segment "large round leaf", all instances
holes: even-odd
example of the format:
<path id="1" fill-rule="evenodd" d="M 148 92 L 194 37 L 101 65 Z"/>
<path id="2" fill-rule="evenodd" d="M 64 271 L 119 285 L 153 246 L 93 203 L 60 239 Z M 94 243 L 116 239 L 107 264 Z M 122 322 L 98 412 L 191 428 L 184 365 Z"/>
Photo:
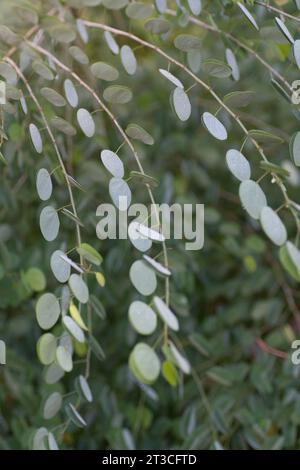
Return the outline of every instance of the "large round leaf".
<path id="1" fill-rule="evenodd" d="M 38 300 L 36 306 L 36 314 L 38 323 L 41 328 L 46 330 L 52 328 L 56 323 L 59 317 L 60 313 L 60 307 L 59 302 L 55 295 L 51 293 L 44 293 Z"/>
<path id="2" fill-rule="evenodd" d="M 143 335 L 148 335 L 152 334 L 155 330 L 157 325 L 157 317 L 154 311 L 146 303 L 139 301 L 133 301 L 129 308 L 129 319 L 132 325 L 137 332 Z"/>
<path id="3" fill-rule="evenodd" d="M 130 278 L 132 283 L 139 293 L 143 295 L 148 296 L 152 294 L 156 289 L 157 285 L 157 281 L 156 276 L 153 270 L 145 264 L 145 262 L 138 260 L 133 263 L 130 269 Z"/>

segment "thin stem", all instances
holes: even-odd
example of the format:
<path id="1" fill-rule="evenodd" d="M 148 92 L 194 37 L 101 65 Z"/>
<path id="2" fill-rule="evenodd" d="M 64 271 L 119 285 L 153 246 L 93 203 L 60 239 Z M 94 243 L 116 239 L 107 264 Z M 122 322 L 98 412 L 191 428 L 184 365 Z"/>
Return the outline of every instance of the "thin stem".
<path id="1" fill-rule="evenodd" d="M 272 11 L 288 18 L 297 22 L 300 22 L 300 18 L 294 16 L 286 12 L 264 2 L 255 0 L 255 4 L 262 6 L 267 9 L 267 10 Z"/>
<path id="2" fill-rule="evenodd" d="M 214 26 L 210 25 L 199 19 L 189 15 L 189 20 L 190 22 L 210 31 L 221 35 L 225 37 L 233 42 L 240 48 L 245 50 L 255 58 L 292 92 L 294 91 L 291 86 L 284 76 L 282 75 L 275 69 L 263 58 L 254 50 L 249 46 L 244 43 L 238 39 L 230 33 L 222 30 L 215 25 Z M 167 9 L 167 13 L 172 16 L 176 16 L 176 11 Z"/>
<path id="3" fill-rule="evenodd" d="M 22 72 L 13 60 L 9 58 L 6 58 L 6 62 L 10 64 L 15 70 L 17 74 L 21 79 L 24 83 L 41 116 L 44 123 L 49 136 L 54 148 L 62 171 L 65 179 L 68 190 L 70 200 L 73 212 L 76 217 L 78 217 L 75 203 L 71 185 L 69 181 L 67 172 L 64 163 L 54 136 L 41 106 L 31 87 L 29 83 L 25 77 Z M 81 238 L 80 227 L 76 222 L 76 226 L 77 242 L 79 246 L 81 243 Z"/>

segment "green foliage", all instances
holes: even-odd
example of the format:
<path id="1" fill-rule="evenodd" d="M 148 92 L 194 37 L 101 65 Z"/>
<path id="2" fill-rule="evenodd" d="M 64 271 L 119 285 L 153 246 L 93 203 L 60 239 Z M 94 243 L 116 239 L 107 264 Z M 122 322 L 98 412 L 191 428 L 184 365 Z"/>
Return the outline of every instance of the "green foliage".
<path id="1" fill-rule="evenodd" d="M 297 24 L 300 20 L 296 3 L 275 1 L 275 8 L 269 2 L 217 0 L 145 1 L 109 0 L 18 0 L 18 4 L 5 0 L 0 5 L 0 75 L 6 85 L 6 104 L 0 104 L 0 201 L 0 336 L 7 344 L 7 364 L 0 368 L 0 449 L 165 449 L 299 449 L 300 398 L 298 387 L 300 369 L 290 360 L 291 344 L 300 332 L 299 294 L 300 271 L 298 190 L 300 183 L 299 108 L 292 83 L 298 78 L 300 58 Z M 123 214 L 132 203 L 205 203 L 205 243 L 202 251 L 185 251 L 183 240 L 167 240 L 161 232 L 160 221 L 148 229 L 144 220 L 130 220 L 129 240 L 103 240 L 97 207 L 110 200 Z M 127 196 L 127 207 L 119 206 L 119 196 Z"/>

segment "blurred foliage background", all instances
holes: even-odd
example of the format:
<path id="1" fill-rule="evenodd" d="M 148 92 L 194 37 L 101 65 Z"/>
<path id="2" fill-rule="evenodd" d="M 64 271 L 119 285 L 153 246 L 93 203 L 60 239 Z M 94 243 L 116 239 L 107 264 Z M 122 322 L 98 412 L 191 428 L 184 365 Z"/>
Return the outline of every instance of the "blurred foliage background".
<path id="1" fill-rule="evenodd" d="M 102 289 L 92 281 L 89 289 L 101 302 L 106 312 L 105 319 L 94 318 L 94 334 L 105 352 L 104 362 L 92 355 L 90 385 L 95 400 L 80 407 L 88 426 L 84 429 L 60 426 L 67 420 L 63 409 L 47 423 L 43 417 L 42 403 L 53 390 L 67 395 L 72 389 L 82 355 L 76 357 L 78 365 L 57 384 L 45 384 L 43 367 L 37 358 L 36 343 L 41 334 L 35 315 L 35 302 L 43 291 L 59 292 L 49 264 L 51 253 L 65 243 L 69 248 L 75 245 L 74 223 L 63 217 L 59 238 L 49 245 L 41 236 L 38 219 L 42 205 L 36 193 L 35 182 L 37 170 L 44 166 L 54 169 L 57 165 L 51 143 L 43 130 L 44 147 L 42 155 L 36 155 L 28 134 L 28 125 L 34 119 L 43 127 L 41 120 L 22 83 L 18 81 L 15 86 L 23 90 L 30 113 L 24 115 L 18 101 L 10 99 L 2 109 L 4 139 L 1 150 L 6 162 L 1 162 L 0 183 L 0 337 L 7 343 L 7 365 L 0 368 L 0 449 L 30 449 L 32 433 L 41 426 L 52 429 L 61 448 L 73 449 L 214 449 L 299 449 L 300 400 L 299 370 L 290 360 L 291 342 L 299 336 L 299 294 L 297 281 L 288 274 L 280 262 L 278 249 L 265 237 L 256 221 L 251 220 L 241 206 L 238 196 L 238 182 L 229 174 L 225 159 L 226 151 L 231 147 L 240 148 L 245 137 L 223 109 L 217 114 L 228 129 L 229 137 L 226 143 L 215 140 L 200 123 L 203 111 L 217 112 L 218 104 L 199 85 L 191 88 L 192 115 L 186 123 L 181 123 L 170 106 L 171 85 L 157 72 L 160 67 L 167 68 L 167 61 L 148 48 L 136 47 L 138 70 L 134 77 L 126 75 L 117 56 L 113 56 L 104 41 L 102 31 L 90 29 L 88 43 L 84 44 L 78 32 L 73 42 L 85 51 L 91 64 L 100 60 L 115 66 L 120 72 L 119 82 L 133 89 L 133 101 L 113 108 L 123 128 L 130 122 L 139 122 L 155 139 L 153 147 L 135 143 L 145 170 L 160 182 L 154 193 L 157 202 L 205 203 L 205 244 L 201 251 L 185 251 L 183 241 L 169 241 L 168 248 L 171 272 L 171 304 L 181 323 L 180 341 L 193 369 L 193 374 L 182 377 L 177 387 L 172 387 L 161 377 L 152 387 L 137 383 L 128 368 L 128 356 L 138 337 L 128 322 L 128 306 L 136 296 L 128 275 L 129 267 L 139 255 L 127 240 L 101 242 L 96 236 L 96 209 L 101 202 L 109 202 L 108 177 L 100 162 L 100 148 L 115 149 L 123 142 L 104 112 L 95 112 L 96 135 L 88 140 L 79 129 L 72 108 L 54 109 L 40 94 L 40 89 L 49 84 L 28 66 L 23 70 L 49 118 L 58 114 L 77 128 L 77 135 L 71 138 L 54 131 L 68 170 L 86 190 L 74 192 L 85 239 L 102 254 L 106 285 Z M 68 51 L 70 44 L 58 43 L 47 31 L 47 11 L 57 8 L 55 20 L 67 23 L 76 31 L 75 18 L 86 18 L 132 32 L 167 51 L 186 65 L 186 54 L 174 48 L 173 39 L 180 33 L 193 34 L 201 39 L 201 61 L 216 59 L 226 63 L 225 48 L 232 47 L 241 71 L 239 82 L 231 77 L 216 78 L 200 67 L 198 74 L 222 97 L 233 91 L 253 91 L 247 106 L 235 110 L 248 128 L 267 130 L 282 140 L 267 139 L 262 145 L 271 163 L 290 169 L 290 176 L 285 182 L 291 199 L 299 200 L 300 174 L 290 159 L 288 145 L 290 138 L 299 128 L 299 113 L 271 84 L 270 73 L 256 58 L 223 36 L 186 21 L 189 10 L 188 2 L 168 2 L 168 7 L 177 12 L 177 16 L 165 15 L 173 28 L 164 38 L 145 31 L 144 22 L 130 19 L 123 8 L 111 10 L 98 2 L 3 0 L 0 7 L 0 22 L 22 36 L 33 26 L 18 15 L 19 7 L 35 12 L 37 28 L 44 28 L 44 36 L 37 40 L 73 69 L 101 95 L 105 84 L 91 75 L 89 67 L 74 61 Z M 255 51 L 291 82 L 299 76 L 290 45 L 274 22 L 274 13 L 252 1 L 247 6 L 261 27 L 259 33 L 251 26 L 234 1 L 203 1 L 200 19 L 232 34 Z M 261 183 L 272 208 L 283 204 L 280 192 L 268 174 Z M 259 155 L 249 140 L 243 148 L 257 180 L 262 174 Z M 56 207 L 66 205 L 66 190 L 60 172 L 53 173 Z M 134 179 L 130 184 L 134 202 L 150 203 L 145 187 Z M 137 168 L 129 150 L 124 146 L 121 151 L 127 174 Z M 296 2 L 268 2 L 299 18 Z M 31 283 L 28 271 L 36 267 L 45 275 L 41 287 Z M 170 70 L 189 88 L 194 81 L 172 65 Z M 291 238 L 295 236 L 294 221 L 288 212 L 282 216 Z M 29 53 L 22 41 L 13 56 L 18 64 Z M 91 98 L 78 86 L 81 106 L 91 109 Z M 299 22 L 286 20 L 289 29 L 296 38 Z M 55 81 L 55 89 L 63 94 L 63 72 Z M 1 41 L 0 54 L 4 57 L 12 45 Z M 120 36 L 117 43 L 136 45 Z M 154 9 L 153 18 L 160 14 Z"/>

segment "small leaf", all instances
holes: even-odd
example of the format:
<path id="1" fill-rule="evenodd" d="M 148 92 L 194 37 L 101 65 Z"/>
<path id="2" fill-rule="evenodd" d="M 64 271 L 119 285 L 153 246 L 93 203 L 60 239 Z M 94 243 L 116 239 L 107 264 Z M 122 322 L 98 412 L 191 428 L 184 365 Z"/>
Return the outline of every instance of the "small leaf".
<path id="1" fill-rule="evenodd" d="M 114 86 L 110 86 L 104 90 L 103 96 L 106 101 L 115 104 L 125 104 L 129 102 L 132 98 L 133 96 L 131 91 L 128 87 L 117 85 L 112 85 Z"/>
<path id="2" fill-rule="evenodd" d="M 130 2 L 127 0 L 102 0 L 102 4 L 108 9 L 114 10 L 118 10 L 124 8 Z"/>
<path id="3" fill-rule="evenodd" d="M 294 44 L 294 40 L 285 24 L 280 18 L 276 17 L 275 20 L 276 23 L 279 28 L 288 41 L 293 45 Z"/>
<path id="4" fill-rule="evenodd" d="M 170 328 L 175 331 L 179 331 L 179 324 L 177 318 L 167 305 L 163 300 L 156 296 L 155 296 L 153 300 L 155 308 L 157 311 L 163 322 Z"/>
<path id="5" fill-rule="evenodd" d="M 169 343 L 170 351 L 178 367 L 186 374 L 190 374 L 191 372 L 191 367 L 187 359 L 182 355 L 174 344 L 170 341 Z"/>
<path id="6" fill-rule="evenodd" d="M 37 354 L 40 361 L 43 365 L 48 365 L 54 362 L 56 353 L 57 342 L 56 338 L 53 334 L 49 333 L 44 333 L 39 339 L 37 343 Z"/>
<path id="7" fill-rule="evenodd" d="M 58 364 L 64 372 L 69 372 L 73 369 L 73 365 L 72 356 L 69 350 L 64 346 L 60 345 L 57 349 L 56 352 L 56 359 Z"/>
<path id="8" fill-rule="evenodd" d="M 61 212 L 78 225 L 82 227 L 84 226 L 80 219 L 74 213 L 69 210 L 65 208 L 63 208 Z"/>
<path id="9" fill-rule="evenodd" d="M 54 294 L 50 293 L 44 293 L 38 300 L 36 306 L 36 312 L 37 320 L 39 325 L 42 329 L 47 330 L 53 327 L 56 323 L 59 317 L 60 313 L 60 306 L 58 301 Z"/>
<path id="10" fill-rule="evenodd" d="M 83 375 L 80 375 L 77 379 L 76 381 L 77 387 L 81 394 L 83 398 L 87 401 L 91 403 L 93 400 L 93 398 L 91 390 L 89 385 L 87 381 Z"/>
<path id="11" fill-rule="evenodd" d="M 169 32 L 171 28 L 171 23 L 165 19 L 161 18 L 152 18 L 154 19 L 149 19 L 145 24 L 144 26 L 145 30 L 153 34 L 160 35 L 165 34 Z"/>
<path id="12" fill-rule="evenodd" d="M 278 246 L 282 246 L 286 242 L 287 238 L 287 234 L 286 229 L 280 218 L 277 213 L 267 206 L 265 206 L 262 210 L 260 215 L 260 219 L 262 227 L 267 236 L 271 239 L 272 242 Z"/>
<path id="13" fill-rule="evenodd" d="M 119 178 L 123 178 L 124 176 L 124 166 L 122 161 L 117 154 L 109 150 L 104 149 L 101 153 L 101 158 L 102 162 L 105 167 L 114 177 Z"/>
<path id="14" fill-rule="evenodd" d="M 289 144 L 290 154 L 292 159 L 296 166 L 300 166 L 300 133 L 298 130 L 292 137 Z"/>
<path id="15" fill-rule="evenodd" d="M 53 72 L 51 70 L 46 64 L 41 61 L 37 60 L 36 60 L 32 63 L 32 67 L 35 72 L 40 76 L 46 80 L 52 81 L 54 78 Z"/>
<path id="16" fill-rule="evenodd" d="M 87 424 L 86 422 L 79 413 L 74 406 L 70 403 L 68 403 L 65 408 L 67 414 L 71 421 L 77 426 L 81 428 L 82 428 L 88 425 Z"/>
<path id="17" fill-rule="evenodd" d="M 231 149 L 227 152 L 226 157 L 226 161 L 229 169 L 234 176 L 241 181 L 248 180 L 250 179 L 251 175 L 251 169 L 248 161 L 241 152 L 238 151 L 234 149 Z"/>
<path id="18" fill-rule="evenodd" d="M 91 295 L 90 298 L 90 302 L 94 312 L 96 313 L 101 320 L 104 320 L 106 317 L 106 313 L 105 309 L 103 305 L 99 299 L 93 295 Z"/>
<path id="19" fill-rule="evenodd" d="M 44 405 L 43 411 L 43 415 L 44 419 L 48 420 L 53 418 L 59 411 L 62 405 L 62 395 L 58 392 L 53 392 L 47 399 Z"/>
<path id="20" fill-rule="evenodd" d="M 251 217 L 255 219 L 259 219 L 263 207 L 267 206 L 267 201 L 264 193 L 259 185 L 255 182 L 251 180 L 244 180 L 241 184 L 239 190 L 239 194 L 243 207 L 248 212 Z"/>
<path id="21" fill-rule="evenodd" d="M 193 15 L 197 16 L 200 15 L 200 14 L 202 10 L 202 0 L 188 0 L 188 4 L 191 11 Z"/>
<path id="22" fill-rule="evenodd" d="M 88 329 L 81 316 L 80 312 L 74 303 L 71 303 L 69 309 L 70 314 L 73 319 L 78 325 L 80 328 L 86 331 L 88 331 Z"/>
<path id="23" fill-rule="evenodd" d="M 226 59 L 228 64 L 231 69 L 232 73 L 232 76 L 236 82 L 237 81 L 240 79 L 240 73 L 239 68 L 235 55 L 231 49 L 227 48 L 226 51 Z"/>
<path id="24" fill-rule="evenodd" d="M 194 50 L 201 49 L 202 45 L 202 41 L 198 37 L 188 34 L 181 34 L 175 38 L 174 43 L 175 47 L 180 50 L 184 52 L 188 52 L 192 50 Z"/>
<path id="25" fill-rule="evenodd" d="M 136 140 L 142 141 L 144 144 L 148 145 L 152 145 L 154 144 L 154 140 L 150 134 L 144 129 L 140 126 L 136 124 L 130 123 L 127 127 L 125 131 L 128 136 Z"/>
<path id="26" fill-rule="evenodd" d="M 134 1 L 127 6 L 126 11 L 126 15 L 130 18 L 136 20 L 144 20 L 151 16 L 153 12 L 153 6 L 145 3 L 139 2 Z"/>
<path id="27" fill-rule="evenodd" d="M 66 261 L 64 258 L 65 255 L 63 251 L 59 250 L 55 250 L 57 251 L 54 251 L 51 257 L 50 262 L 51 269 L 55 277 L 59 282 L 63 283 L 67 282 L 70 276 L 71 270 L 70 266 Z"/>
<path id="28" fill-rule="evenodd" d="M 108 31 L 105 31 L 104 33 L 104 37 L 107 44 L 112 53 L 116 55 L 119 54 L 119 47 L 115 39 L 112 34 Z"/>
<path id="29" fill-rule="evenodd" d="M 208 112 L 205 112 L 202 117 L 202 121 L 207 130 L 209 131 L 212 136 L 219 140 L 226 140 L 228 136 L 227 131 L 225 127 L 215 116 Z"/>
<path id="30" fill-rule="evenodd" d="M 251 102 L 255 94 L 253 91 L 236 91 L 228 94 L 224 96 L 224 102 L 232 107 L 237 108 L 244 107 L 248 106 Z"/>
<path id="31" fill-rule="evenodd" d="M 148 305 L 143 302 L 139 301 L 133 301 L 129 308 L 129 318 L 130 322 L 135 330 L 140 334 L 145 335 L 151 335 L 155 330 L 157 326 L 157 317 L 154 311 Z"/>
<path id="32" fill-rule="evenodd" d="M 42 234 L 46 241 L 51 241 L 55 240 L 59 232 L 60 223 L 58 215 L 56 210 L 51 206 L 47 206 L 42 209 L 40 216 L 40 220 L 39 218 L 40 227 Z"/>
<path id="33" fill-rule="evenodd" d="M 56 116 L 52 118 L 51 118 L 50 122 L 53 127 L 59 131 L 69 136 L 73 136 L 76 135 L 76 129 L 67 121 L 60 117 Z"/>
<path id="34" fill-rule="evenodd" d="M 36 182 L 36 186 L 38 194 L 41 200 L 45 201 L 49 199 L 51 196 L 53 187 L 51 177 L 49 173 L 46 169 L 43 168 L 38 171 Z"/>
<path id="35" fill-rule="evenodd" d="M 72 318 L 67 315 L 66 314 L 63 318 L 63 324 L 72 337 L 74 337 L 76 341 L 80 343 L 84 343 L 85 342 L 85 338 L 84 334 L 82 330 L 77 323 Z"/>
<path id="36" fill-rule="evenodd" d="M 94 135 L 95 131 L 95 124 L 92 116 L 89 112 L 89 111 L 83 108 L 79 108 L 77 112 L 77 120 L 80 127 L 82 131 L 87 137 L 91 137 Z"/>
<path id="37" fill-rule="evenodd" d="M 284 178 L 288 178 L 290 175 L 289 171 L 277 165 L 270 162 L 261 161 L 259 165 L 262 169 L 269 172 L 278 174 L 279 175 Z"/>
<path id="38" fill-rule="evenodd" d="M 130 269 L 129 276 L 132 283 L 139 293 L 145 296 L 151 295 L 156 289 L 157 285 L 157 281 L 156 276 L 153 270 L 146 265 L 143 261 L 137 259 L 132 265 Z"/>
<path id="39" fill-rule="evenodd" d="M 157 273 L 167 277 L 171 275 L 171 274 L 170 270 L 152 258 L 146 255 L 143 255 L 144 260 L 154 269 Z"/>
<path id="40" fill-rule="evenodd" d="M 79 255 L 80 255 L 89 262 L 98 266 L 102 263 L 103 259 L 101 255 L 90 245 L 86 243 L 81 243 L 76 249 Z"/>
<path id="41" fill-rule="evenodd" d="M 153 188 L 157 187 L 159 183 L 158 180 L 151 176 L 134 170 L 130 172 L 130 178 L 134 178 L 138 180 L 142 183 L 144 184 L 148 184 Z"/>
<path id="42" fill-rule="evenodd" d="M 87 65 L 89 63 L 89 59 L 88 57 L 83 50 L 76 46 L 72 46 L 69 48 L 69 52 L 74 59 L 79 63 L 83 65 Z"/>
<path id="43" fill-rule="evenodd" d="M 71 107 L 76 108 L 78 105 L 78 95 L 76 90 L 71 80 L 70 79 L 66 79 L 64 82 L 64 89 L 66 97 L 67 100 Z"/>
<path id="44" fill-rule="evenodd" d="M 172 95 L 173 103 L 175 111 L 179 119 L 184 122 L 188 120 L 191 114 L 191 110 L 192 110 L 190 101 L 187 94 L 185 92 L 182 88 L 176 87 Z"/>
<path id="45" fill-rule="evenodd" d="M 148 238 L 140 234 L 139 230 L 140 223 L 136 221 L 133 221 L 129 224 L 128 229 L 128 235 L 131 242 L 135 248 L 142 252 L 144 252 L 150 249 L 152 245 L 152 241 Z"/>
<path id="46" fill-rule="evenodd" d="M 43 144 L 40 132 L 35 124 L 31 123 L 29 126 L 29 130 L 32 142 L 37 153 L 41 154 L 43 150 Z"/>
<path id="47" fill-rule="evenodd" d="M 280 137 L 272 133 L 271 132 L 258 129 L 252 129 L 249 131 L 249 135 L 255 139 L 257 141 L 261 143 L 267 143 L 271 142 L 278 143 L 282 143 L 285 141 Z"/>
<path id="48" fill-rule="evenodd" d="M 242 11 L 245 16 L 252 25 L 257 30 L 259 30 L 259 28 L 256 22 L 256 21 L 252 15 L 246 7 L 242 3 L 238 2 L 237 3 L 237 4 Z"/>
<path id="49" fill-rule="evenodd" d="M 164 69 L 159 69 L 160 74 L 164 76 L 166 78 L 177 87 L 183 89 L 184 87 L 181 81 L 168 71 Z"/>
<path id="50" fill-rule="evenodd" d="M 134 348 L 130 356 L 129 363 L 131 369 L 133 373 L 137 372 L 137 378 L 143 383 L 150 384 L 154 383 L 157 379 L 159 375 L 160 369 L 160 363 L 157 355 L 154 350 L 145 343 L 138 343 Z"/>
<path id="51" fill-rule="evenodd" d="M 119 75 L 119 73 L 117 69 L 109 64 L 108 64 L 104 62 L 97 62 L 91 65 L 91 71 L 92 73 L 96 78 L 101 79 L 105 81 L 113 81 L 118 79 Z"/>
<path id="52" fill-rule="evenodd" d="M 104 352 L 98 341 L 97 341 L 95 337 L 90 335 L 89 338 L 89 343 L 92 351 L 98 359 L 98 360 L 102 361 L 105 360 L 106 357 Z"/>
<path id="53" fill-rule="evenodd" d="M 232 73 L 232 69 L 227 65 L 221 61 L 216 59 L 209 59 L 202 62 L 202 69 L 207 73 L 212 76 L 218 78 L 225 78 L 230 77 Z"/>
<path id="54" fill-rule="evenodd" d="M 162 372 L 163 376 L 165 379 L 171 386 L 175 387 L 177 386 L 179 382 L 179 378 L 178 373 L 175 367 L 172 362 L 168 361 L 164 361 L 162 365 Z"/>
<path id="55" fill-rule="evenodd" d="M 121 61 L 123 65 L 126 72 L 130 75 L 134 75 L 137 69 L 137 63 L 135 55 L 131 48 L 127 45 L 122 45 L 120 53 L 121 57 Z"/>
<path id="56" fill-rule="evenodd" d="M 127 183 L 123 179 L 114 177 L 109 181 L 109 193 L 113 202 L 117 208 L 121 211 L 126 211 L 131 203 L 131 191 Z"/>
<path id="57" fill-rule="evenodd" d="M 96 272 L 95 275 L 97 282 L 102 289 L 105 285 L 106 281 L 104 276 L 102 272 Z"/>
<path id="58" fill-rule="evenodd" d="M 45 99 L 51 103 L 53 105 L 58 107 L 62 107 L 66 105 L 66 101 L 64 97 L 59 94 L 58 92 L 53 89 L 46 87 L 45 87 L 41 89 L 41 93 Z"/>
<path id="59" fill-rule="evenodd" d="M 79 302 L 84 304 L 88 302 L 89 296 L 89 291 L 87 286 L 85 282 L 80 275 L 76 274 L 72 274 L 69 279 L 69 286 L 73 294 Z"/>

